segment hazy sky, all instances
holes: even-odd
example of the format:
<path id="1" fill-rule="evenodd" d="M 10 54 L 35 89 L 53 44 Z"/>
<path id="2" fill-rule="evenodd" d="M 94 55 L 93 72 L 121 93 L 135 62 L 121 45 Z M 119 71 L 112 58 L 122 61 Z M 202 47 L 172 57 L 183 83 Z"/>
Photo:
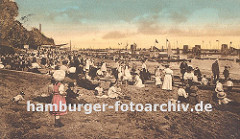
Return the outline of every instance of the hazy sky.
<path id="1" fill-rule="evenodd" d="M 165 41 L 167 37 L 173 47 L 180 46 L 187 44 L 191 45 L 198 44 L 204 45 L 204 47 L 217 47 L 216 39 L 221 41 L 219 42 L 228 44 L 232 40 L 234 47 L 239 47 L 240 41 L 240 0 L 15 0 L 19 7 L 19 15 L 18 19 L 23 16 L 28 15 L 28 21 L 22 21 L 27 28 L 38 27 L 40 22 L 42 25 L 42 32 L 46 35 L 54 38 L 56 43 L 68 43 L 70 39 L 76 48 L 90 47 L 95 48 L 102 47 L 116 47 L 114 48 L 122 47 L 126 44 L 137 43 L 139 47 L 144 47 L 148 48 L 152 45 L 155 45 L 155 38 L 158 42 L 157 47 L 165 46 Z M 120 47 L 118 43 L 124 43 Z"/>

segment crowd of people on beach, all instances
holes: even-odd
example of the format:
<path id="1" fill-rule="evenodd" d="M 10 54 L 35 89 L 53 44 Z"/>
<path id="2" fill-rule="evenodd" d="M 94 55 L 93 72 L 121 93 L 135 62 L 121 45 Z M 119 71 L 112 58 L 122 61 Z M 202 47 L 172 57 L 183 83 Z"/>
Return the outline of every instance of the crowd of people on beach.
<path id="1" fill-rule="evenodd" d="M 169 92 L 173 92 L 173 86 L 178 87 L 177 95 L 173 100 L 183 102 L 190 103 L 194 105 L 199 102 L 198 91 L 199 90 L 198 86 L 204 86 L 215 85 L 215 91 L 213 94 L 213 99 L 220 105 L 229 103 L 231 100 L 227 98 L 227 93 L 231 92 L 231 88 L 233 87 L 233 83 L 229 77 L 229 71 L 227 66 L 223 72 L 228 89 L 224 90 L 222 84 L 219 79 L 219 71 L 218 59 L 212 65 L 212 80 L 210 80 L 204 75 L 203 75 L 198 67 L 194 67 L 190 65 L 185 61 L 180 64 L 181 80 L 180 84 L 175 83 L 174 78 L 174 73 L 169 64 L 160 64 L 155 69 L 154 73 L 150 73 L 147 65 L 147 59 L 142 59 L 140 69 L 135 63 L 131 64 L 126 60 L 116 60 L 113 62 L 109 63 L 105 60 L 100 60 L 87 57 L 76 52 L 57 51 L 44 49 L 44 50 L 21 52 L 13 54 L 9 54 L 0 56 L 0 68 L 5 69 L 42 73 L 53 76 L 52 77 L 51 85 L 49 87 L 49 91 L 52 95 L 52 103 L 58 105 L 59 100 L 63 103 L 75 103 L 81 98 L 81 94 L 79 94 L 76 86 L 85 88 L 93 91 L 96 98 L 128 99 L 132 99 L 122 90 L 122 86 L 132 85 L 138 88 L 143 88 L 147 85 L 149 81 L 154 81 L 157 87 Z M 66 114 L 66 112 L 55 111 L 50 113 L 56 118 L 55 126 L 60 127 L 64 125 L 60 121 L 60 116 Z M 69 79 L 68 83 L 62 82 L 67 78 Z"/>

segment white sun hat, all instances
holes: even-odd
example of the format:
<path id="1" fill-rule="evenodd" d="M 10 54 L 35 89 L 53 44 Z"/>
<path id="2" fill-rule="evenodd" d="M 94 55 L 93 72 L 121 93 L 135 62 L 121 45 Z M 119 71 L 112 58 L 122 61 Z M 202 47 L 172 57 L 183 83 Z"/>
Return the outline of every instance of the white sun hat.
<path id="1" fill-rule="evenodd" d="M 226 97 L 228 95 L 224 92 L 219 92 L 218 94 L 217 92 L 217 97 L 220 99 L 222 99 Z"/>
<path id="2" fill-rule="evenodd" d="M 69 73 L 75 73 L 76 71 L 76 67 L 70 67 L 68 70 Z"/>
<path id="3" fill-rule="evenodd" d="M 61 70 L 56 70 L 53 74 L 53 79 L 54 77 L 55 81 L 63 81 L 65 77 L 65 73 L 66 75 L 65 71 Z"/>

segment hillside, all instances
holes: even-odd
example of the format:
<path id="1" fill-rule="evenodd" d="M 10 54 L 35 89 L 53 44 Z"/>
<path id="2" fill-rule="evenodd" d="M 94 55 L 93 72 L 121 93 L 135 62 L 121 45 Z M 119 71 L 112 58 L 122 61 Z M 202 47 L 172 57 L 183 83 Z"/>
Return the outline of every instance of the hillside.
<path id="1" fill-rule="evenodd" d="M 54 44 L 54 40 L 51 38 L 49 38 L 42 34 L 38 29 L 34 28 L 31 30 L 30 31 L 25 28 L 22 23 L 17 20 L 16 19 L 19 13 L 18 12 L 18 8 L 17 3 L 9 0 L 0 0 L 0 45 L 17 47 L 20 48 L 25 44 L 35 46 L 45 44 Z"/>

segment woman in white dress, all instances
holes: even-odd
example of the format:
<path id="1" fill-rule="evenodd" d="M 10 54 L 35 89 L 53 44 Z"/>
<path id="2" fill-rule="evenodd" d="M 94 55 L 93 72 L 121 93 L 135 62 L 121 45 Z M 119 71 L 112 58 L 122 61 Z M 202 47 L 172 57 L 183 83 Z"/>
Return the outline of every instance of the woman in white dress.
<path id="1" fill-rule="evenodd" d="M 118 70 L 117 68 L 118 72 L 118 81 L 122 81 L 123 74 L 123 70 L 122 65 L 119 65 Z"/>
<path id="2" fill-rule="evenodd" d="M 90 59 L 87 59 L 86 62 L 85 69 L 88 70 L 90 69 L 90 63 L 91 63 Z"/>
<path id="3" fill-rule="evenodd" d="M 155 71 L 155 85 L 159 87 L 160 87 L 161 83 L 162 85 L 161 76 L 161 72 L 159 66 L 158 66 Z"/>
<path id="4" fill-rule="evenodd" d="M 104 61 L 101 67 L 101 71 L 103 72 L 106 72 L 107 71 L 107 67 L 105 62 Z"/>
<path id="5" fill-rule="evenodd" d="M 140 75 L 136 75 L 135 80 L 135 86 L 141 88 L 146 86 L 142 83 L 142 81 L 139 76 Z"/>
<path id="6" fill-rule="evenodd" d="M 173 77 L 172 79 L 173 73 L 173 72 L 169 67 L 169 65 L 166 65 L 166 69 L 164 69 L 164 73 L 165 73 L 164 79 L 162 87 L 163 90 L 166 90 L 171 91 L 172 89 L 172 81 Z"/>
<path id="7" fill-rule="evenodd" d="M 132 81 L 132 76 L 130 72 L 130 68 L 129 70 L 128 66 L 126 66 L 124 71 L 124 75 L 123 80 L 126 81 Z"/>

